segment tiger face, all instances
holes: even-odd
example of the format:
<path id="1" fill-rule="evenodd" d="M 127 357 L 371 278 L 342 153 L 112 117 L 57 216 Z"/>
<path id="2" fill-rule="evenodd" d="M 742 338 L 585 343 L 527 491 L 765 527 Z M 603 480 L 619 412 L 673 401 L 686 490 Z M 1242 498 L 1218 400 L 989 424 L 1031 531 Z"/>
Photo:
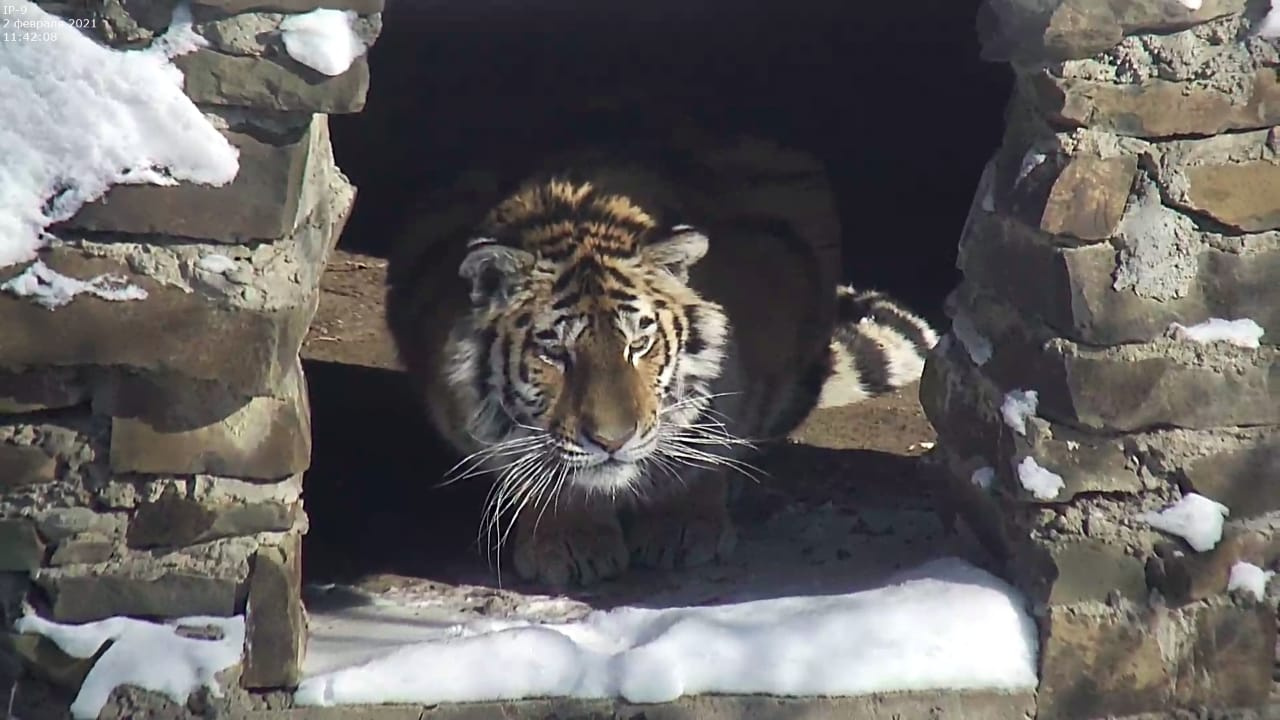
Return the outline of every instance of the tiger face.
<path id="1" fill-rule="evenodd" d="M 565 231 L 557 235 L 536 224 L 514 242 L 485 238 L 474 240 L 458 272 L 470 282 L 472 307 L 469 319 L 454 336 L 450 383 L 473 410 L 468 431 L 481 449 L 476 455 L 508 485 L 538 485 L 538 492 L 630 490 L 640 494 L 652 468 L 670 468 L 705 450 L 688 441 L 704 424 L 697 422 L 710 403 L 709 383 L 719 375 L 729 322 L 720 306 L 702 299 L 688 284 L 688 269 L 708 252 L 708 238 L 684 225 L 662 232 L 649 223 L 631 221 L 557 223 Z"/>

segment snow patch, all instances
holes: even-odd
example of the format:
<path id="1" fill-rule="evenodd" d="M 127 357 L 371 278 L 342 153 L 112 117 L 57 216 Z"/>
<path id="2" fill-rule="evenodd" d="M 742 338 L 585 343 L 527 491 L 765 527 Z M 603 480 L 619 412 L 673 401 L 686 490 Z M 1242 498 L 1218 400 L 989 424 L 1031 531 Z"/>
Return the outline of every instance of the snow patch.
<path id="1" fill-rule="evenodd" d="M 989 466 L 985 466 L 974 470 L 970 478 L 972 484 L 983 490 L 988 490 L 993 486 L 996 476 L 995 469 Z"/>
<path id="2" fill-rule="evenodd" d="M 286 50 L 293 59 L 326 75 L 337 76 L 347 71 L 355 60 L 366 52 L 368 46 L 355 31 L 354 24 L 358 17 L 356 11 L 320 8 L 303 14 L 291 15 L 281 22 L 279 27 Z"/>
<path id="3" fill-rule="evenodd" d="M 1280 37 L 1280 0 L 1271 0 L 1270 7 L 1267 13 L 1255 28 L 1255 32 L 1260 36 L 1266 38 L 1273 38 Z"/>
<path id="4" fill-rule="evenodd" d="M 1030 148 L 1024 155 L 1021 162 L 1019 170 L 1014 182 L 1015 187 L 1023 181 L 1036 167 L 1044 162 L 1047 158 L 1046 154 Z"/>
<path id="5" fill-rule="evenodd" d="M 38 260 L 29 266 L 20 274 L 0 285 L 0 292 L 7 292 L 15 296 L 31 298 L 34 302 L 50 310 L 70 303 L 77 295 L 88 294 L 110 301 L 144 300 L 149 296 L 146 290 L 130 283 L 124 276 L 108 274 L 99 275 L 87 281 L 65 276 L 46 266 L 43 261 Z"/>
<path id="6" fill-rule="evenodd" d="M 1007 426 L 1020 435 L 1026 436 L 1026 419 L 1035 415 L 1038 403 L 1038 392 L 1033 390 L 1012 390 L 1005 394 L 1000 408 L 1002 416 Z"/>
<path id="7" fill-rule="evenodd" d="M 981 366 L 991 359 L 993 351 L 991 342 L 980 333 L 967 314 L 958 312 L 952 320 L 951 331 L 964 347 L 972 362 L 977 366 Z"/>
<path id="8" fill-rule="evenodd" d="M 1193 11 L 1198 10 L 1202 7 L 1202 0 L 1179 0 L 1180 4 L 1181 4 L 1188 9 Z"/>
<path id="9" fill-rule="evenodd" d="M 0 268 L 32 260 L 48 238 L 44 231 L 51 224 L 71 218 L 83 204 L 98 198 L 114 183 L 175 184 L 178 180 L 215 185 L 230 183 L 238 170 L 238 153 L 182 92 L 183 76 L 169 59 L 204 43 L 192 29 L 185 4 L 176 9 L 170 30 L 145 50 L 117 51 L 102 46 L 28 0 L 14 0 L 7 7 L 48 31 L 48 42 L 0 42 L 0 144 L 6 156 L 0 166 Z"/>
<path id="10" fill-rule="evenodd" d="M 197 260 L 196 265 L 200 270 L 215 274 L 224 274 L 235 270 L 238 267 L 236 261 L 224 255 L 211 253 L 202 256 Z"/>
<path id="11" fill-rule="evenodd" d="M 1255 600 L 1262 600 L 1265 595 L 1267 585 L 1276 572 L 1265 570 L 1251 563 L 1241 561 L 1235 563 L 1230 570 L 1227 588 L 1228 592 L 1239 591 L 1251 594 Z"/>
<path id="12" fill-rule="evenodd" d="M 1047 501 L 1056 498 L 1065 485 L 1061 476 L 1040 466 L 1032 456 L 1026 456 L 1016 465 L 1016 469 L 1020 484 L 1037 499 Z"/>
<path id="13" fill-rule="evenodd" d="M 1221 539 L 1225 520 L 1229 515 L 1229 507 L 1193 492 L 1184 496 L 1175 504 L 1157 513 L 1145 513 L 1141 518 L 1155 529 L 1182 537 L 1196 552 L 1204 552 L 1213 548 Z"/>
<path id="14" fill-rule="evenodd" d="M 69 656 L 90 659 L 108 640 L 113 642 L 88 672 L 70 709 L 73 719 L 97 718 L 113 690 L 122 685 L 131 685 L 163 694 L 179 705 L 186 705 L 189 694 L 204 686 L 216 695 L 222 694 L 215 675 L 240 661 L 245 635 L 244 616 L 230 618 L 197 616 L 182 618 L 163 625 L 130 618 L 119 617 L 78 625 L 60 624 L 28 614 L 15 622 L 16 632 L 38 634 L 51 640 Z M 201 636 L 195 637 L 179 634 L 180 629 L 195 629 Z M 206 639 L 207 629 L 215 630 L 215 639 Z"/>
<path id="15" fill-rule="evenodd" d="M 1205 322 L 1190 326 L 1185 326 L 1175 322 L 1169 326 L 1169 332 L 1176 339 L 1203 343 L 1226 342 L 1239 347 L 1253 349 L 1259 348 L 1261 338 L 1266 332 L 1257 322 L 1251 319 L 1226 320 L 1217 318 L 1211 318 Z"/>
<path id="16" fill-rule="evenodd" d="M 525 620 L 474 620 L 439 630 L 436 637 L 391 649 L 380 656 L 304 678 L 293 697 L 298 705 L 470 702 L 540 697 L 623 698 L 632 702 L 667 702 L 686 694 L 721 693 L 833 696 L 926 689 L 1029 689 L 1036 686 L 1037 631 L 1018 592 L 990 574 L 954 558 L 936 561 L 892 578 L 886 586 L 849 594 L 776 598 L 715 606 L 660 608 L 621 607 L 592 613 L 572 622 L 539 624 Z"/>

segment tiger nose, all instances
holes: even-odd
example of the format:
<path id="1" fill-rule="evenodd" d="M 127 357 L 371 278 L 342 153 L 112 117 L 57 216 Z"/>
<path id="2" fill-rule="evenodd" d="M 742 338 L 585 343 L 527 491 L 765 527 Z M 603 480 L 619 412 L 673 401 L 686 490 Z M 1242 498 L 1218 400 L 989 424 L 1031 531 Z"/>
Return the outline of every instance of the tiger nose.
<path id="1" fill-rule="evenodd" d="M 618 452 L 636 433 L 637 427 L 634 423 L 628 426 L 621 424 L 614 425 L 600 424 L 593 422 L 587 422 L 582 425 L 582 434 L 592 443 L 609 453 Z"/>

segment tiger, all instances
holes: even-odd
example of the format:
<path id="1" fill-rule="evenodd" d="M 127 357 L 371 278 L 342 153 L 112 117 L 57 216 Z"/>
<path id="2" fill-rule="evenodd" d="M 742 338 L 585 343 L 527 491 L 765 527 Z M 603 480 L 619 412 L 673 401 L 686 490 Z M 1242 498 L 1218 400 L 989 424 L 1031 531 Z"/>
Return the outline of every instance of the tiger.
<path id="1" fill-rule="evenodd" d="M 760 215 L 759 199 L 723 200 L 733 193 L 698 192 L 649 169 L 587 165 L 533 175 L 488 207 L 467 230 L 440 239 L 438 227 L 413 226 L 400 241 L 414 247 L 413 262 L 393 263 L 387 289 L 387 319 L 400 359 L 435 428 L 463 458 L 450 477 L 492 477 L 484 526 L 506 544 L 519 578 L 551 587 L 582 586 L 618 577 L 634 566 L 672 570 L 728 559 L 738 540 L 729 512 L 730 483 L 738 473 L 753 475 L 751 459 L 764 444 L 787 437 L 816 407 L 843 407 L 917 381 L 938 335 L 926 320 L 883 292 L 838 283 L 839 224 L 798 232 L 799 223 Z M 821 201 L 835 206 L 817 170 Z"/>

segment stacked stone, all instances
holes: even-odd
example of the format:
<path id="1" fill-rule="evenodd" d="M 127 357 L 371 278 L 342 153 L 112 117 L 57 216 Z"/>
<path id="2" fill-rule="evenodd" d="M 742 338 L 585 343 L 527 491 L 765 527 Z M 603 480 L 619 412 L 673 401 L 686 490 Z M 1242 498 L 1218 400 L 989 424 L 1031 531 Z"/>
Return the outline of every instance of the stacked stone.
<path id="1" fill-rule="evenodd" d="M 948 301 L 953 328 L 927 366 L 920 397 L 941 438 L 936 455 L 971 525 L 1003 559 L 1007 576 L 1029 596 L 1042 631 L 1039 718 L 1100 717 L 1184 707 L 1256 707 L 1268 701 L 1275 653 L 1276 592 L 1261 600 L 1227 589 L 1231 566 L 1240 561 L 1271 568 L 1280 553 L 1280 151 L 1280 41 L 1269 38 L 1264 8 L 1236 0 L 1135 0 L 1131 2 L 986 0 L 978 20 L 987 59 L 1010 60 L 1017 76 L 1004 141 L 984 172 L 959 244 L 963 281 Z M 1180 537 L 1152 529 L 1147 516 L 1194 492 L 1224 505 L 1230 512 L 1222 540 L 1201 553 Z M 1212 319 L 1253 319 L 1265 332 L 1259 343 L 1194 342 L 1178 329 Z"/>
<path id="2" fill-rule="evenodd" d="M 370 71 L 363 55 L 342 75 L 326 76 L 288 57 L 276 28 L 286 16 L 323 7 L 357 11 L 356 29 L 371 44 L 380 28 L 381 0 L 192 0 L 194 28 L 210 45 L 178 59 L 188 95 L 239 151 L 239 174 L 228 186 L 117 186 L 53 232 L 59 239 L 41 258 L 53 269 L 76 279 L 115 273 L 148 292 L 144 300 L 111 303 L 84 297 L 51 311 L 22 298 L 0 293 L 0 621 L 8 629 L 24 603 L 55 622 L 78 623 L 116 616 L 164 619 L 199 615 L 246 616 L 247 638 L 238 680 L 245 689 L 288 687 L 298 681 L 305 640 L 305 617 L 300 601 L 300 540 L 308 525 L 301 501 L 302 475 L 310 463 L 310 419 L 298 351 L 317 304 L 319 275 L 353 205 L 354 189 L 333 162 L 325 114 L 357 112 L 363 106 Z M 142 47 L 167 28 L 176 3 L 107 1 L 86 28 L 114 47 Z M 82 676 L 34 635 L 0 635 L 0 651 L 38 677 L 73 684 Z M 70 15 L 85 3 L 47 3 L 47 10 Z M 23 270 L 17 266 L 0 270 L 1 281 Z"/>

